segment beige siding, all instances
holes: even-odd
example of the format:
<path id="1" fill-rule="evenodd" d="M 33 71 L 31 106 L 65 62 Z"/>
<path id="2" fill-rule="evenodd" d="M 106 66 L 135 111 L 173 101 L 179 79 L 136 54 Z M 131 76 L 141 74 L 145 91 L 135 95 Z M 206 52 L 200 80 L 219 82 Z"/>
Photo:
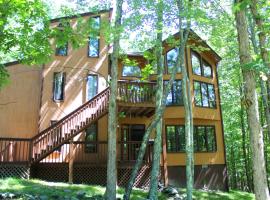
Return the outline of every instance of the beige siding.
<path id="1" fill-rule="evenodd" d="M 7 69 L 10 75 L 10 83 L 2 89 L 0 91 L 0 137 L 11 137 L 26 138 L 31 137 L 38 132 L 39 107 L 40 105 L 41 83 L 41 72 L 42 68 L 37 66 L 29 67 L 19 64 L 7 67 Z"/>

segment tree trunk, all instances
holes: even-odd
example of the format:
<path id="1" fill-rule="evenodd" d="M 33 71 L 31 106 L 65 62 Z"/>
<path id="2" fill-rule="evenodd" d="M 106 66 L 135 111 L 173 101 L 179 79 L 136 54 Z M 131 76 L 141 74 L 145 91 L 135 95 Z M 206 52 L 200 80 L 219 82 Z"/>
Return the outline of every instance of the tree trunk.
<path id="1" fill-rule="evenodd" d="M 261 27 L 262 23 L 261 20 L 257 19 L 255 19 L 257 15 L 256 6 L 250 6 L 254 9 L 251 9 L 253 14 L 253 22 L 250 16 L 248 19 L 249 19 L 249 27 L 251 34 L 251 38 L 252 44 L 255 54 L 259 55 L 261 52 L 261 58 L 262 56 L 265 65 L 270 69 L 269 63 L 267 66 L 267 64 L 269 61 L 267 54 L 267 51 L 261 46 L 264 46 L 266 41 L 265 40 L 265 34 L 259 34 L 259 40 L 260 52 L 257 45 L 257 44 L 255 32 L 255 25 L 254 23 L 255 21 L 258 27 L 259 28 L 263 28 Z M 267 89 L 261 77 L 260 80 L 260 85 L 263 103 L 267 125 L 267 132 L 269 138 L 270 136 L 270 113 L 268 101 Z"/>
<path id="2" fill-rule="evenodd" d="M 156 29 L 157 33 L 156 46 L 155 48 L 156 50 L 157 74 L 157 81 L 156 102 L 156 108 L 157 112 L 161 107 L 162 105 L 163 87 L 163 73 L 164 65 L 162 54 L 162 45 L 163 17 L 163 0 L 159 0 L 157 4 L 157 20 Z M 149 198 L 151 200 L 156 200 L 158 196 L 158 183 L 159 179 L 160 163 L 160 153 L 162 149 L 161 150 L 162 130 L 162 120 L 161 118 L 157 124 L 155 140 L 154 145 L 153 159 L 152 166 L 150 183 Z"/>
<path id="3" fill-rule="evenodd" d="M 115 200 L 116 198 L 117 171 L 116 162 L 116 150 L 117 122 L 118 124 L 117 115 L 117 104 L 116 100 L 117 96 L 117 90 L 118 68 L 118 61 L 120 46 L 120 33 L 116 31 L 113 42 L 113 50 L 111 58 L 111 81 L 110 90 L 111 90 L 109 102 L 108 126 L 108 149 L 107 172 L 107 182 L 105 196 L 106 200 Z M 122 8 L 123 0 L 116 0 L 116 15 L 115 20 L 114 29 L 118 30 L 121 25 L 122 12 Z"/>
<path id="4" fill-rule="evenodd" d="M 241 105 L 240 112 L 241 129 L 242 135 L 242 148 L 244 160 L 245 172 L 247 183 L 248 191 L 252 192 L 251 191 L 253 190 L 252 187 L 251 179 L 250 179 L 248 163 L 246 144 L 246 130 L 245 125 L 244 112 L 244 108 L 242 103 L 239 104 Z M 240 96 L 242 96 L 242 88 L 240 85 Z"/>
<path id="5" fill-rule="evenodd" d="M 192 107 L 191 86 L 187 71 L 187 66 L 185 66 L 184 61 L 184 53 L 178 55 L 182 57 L 179 60 L 179 66 L 181 66 L 182 76 L 183 76 L 182 81 L 182 89 L 183 99 L 185 114 L 185 140 L 186 148 L 185 146 L 186 152 L 186 178 L 187 196 L 187 200 L 192 200 L 192 195 L 194 179 L 194 157 L 193 136 L 193 124 Z M 178 17 L 179 21 L 179 29 L 180 41 L 182 41 L 184 37 L 184 35 L 182 27 L 183 20 L 182 13 L 184 12 L 185 6 L 185 2 L 182 0 L 178 0 L 177 3 L 179 13 Z M 181 49 L 185 49 L 185 46 L 180 46 L 179 53 Z"/>
<path id="6" fill-rule="evenodd" d="M 240 62 L 243 68 L 242 70 L 244 82 L 245 91 L 245 100 L 244 102 L 247 108 L 248 117 L 248 121 L 250 129 L 250 143 L 252 151 L 252 159 L 254 186 L 255 195 L 257 200 L 266 200 L 270 199 L 269 194 L 266 177 L 266 173 L 264 155 L 264 151 L 263 136 L 262 131 L 259 120 L 258 102 L 257 97 L 256 88 L 256 84 L 254 71 L 245 68 L 245 65 L 251 63 L 252 59 L 250 54 L 248 30 L 246 20 L 245 9 L 241 9 L 236 11 L 236 24 L 238 35 L 239 50 L 239 54 Z M 236 0 L 236 3 L 243 2 L 240 0 Z"/>

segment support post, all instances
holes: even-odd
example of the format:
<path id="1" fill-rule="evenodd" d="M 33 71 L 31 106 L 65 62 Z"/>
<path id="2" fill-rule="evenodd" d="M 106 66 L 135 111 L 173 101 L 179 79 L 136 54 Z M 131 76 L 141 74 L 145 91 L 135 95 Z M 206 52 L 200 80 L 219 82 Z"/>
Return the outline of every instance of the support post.
<path id="1" fill-rule="evenodd" d="M 69 149 L 69 183 L 72 184 L 73 182 L 73 177 L 74 161 L 74 148 L 73 139 L 70 140 Z"/>
<path id="2" fill-rule="evenodd" d="M 163 165 L 163 171 L 164 185 L 165 187 L 168 186 L 168 176 L 167 161 L 167 153 L 166 138 L 165 122 L 163 119 L 162 134 L 162 143 L 163 149 L 162 149 Z"/>

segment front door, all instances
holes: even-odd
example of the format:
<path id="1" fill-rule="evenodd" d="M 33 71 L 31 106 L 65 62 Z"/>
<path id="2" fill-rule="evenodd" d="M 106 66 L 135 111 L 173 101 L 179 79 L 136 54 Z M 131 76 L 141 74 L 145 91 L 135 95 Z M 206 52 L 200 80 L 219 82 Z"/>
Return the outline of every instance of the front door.
<path id="1" fill-rule="evenodd" d="M 135 125 L 122 125 L 122 129 L 121 147 L 121 160 L 131 161 L 135 161 L 137 157 L 141 143 L 142 140 L 145 132 L 145 125 L 143 124 L 137 124 Z"/>

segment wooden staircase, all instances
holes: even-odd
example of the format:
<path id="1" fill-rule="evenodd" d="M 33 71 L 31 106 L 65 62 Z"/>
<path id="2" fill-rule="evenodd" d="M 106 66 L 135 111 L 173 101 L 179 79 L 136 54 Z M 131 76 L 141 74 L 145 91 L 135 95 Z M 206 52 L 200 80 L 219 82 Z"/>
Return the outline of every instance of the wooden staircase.
<path id="1" fill-rule="evenodd" d="M 108 113 L 108 105 L 110 93 L 110 89 L 106 87 L 106 89 L 78 108 L 71 113 L 67 115 L 56 123 L 41 132 L 35 136 L 31 140 L 30 149 L 29 153 L 30 163 L 33 164 L 38 162 L 45 158 L 54 151 L 61 146 L 86 129 L 91 124 L 99 119 L 103 116 Z"/>
<path id="2" fill-rule="evenodd" d="M 73 138 L 86 129 L 92 124 L 108 113 L 108 105 L 110 93 L 110 88 L 108 87 L 90 100 L 51 126 L 31 138 L 0 138 L 0 163 L 9 162 L 26 162 L 31 164 L 38 163 L 63 145 L 69 143 Z M 156 83 L 152 82 L 144 82 L 130 81 L 124 80 L 126 81 L 118 81 L 118 89 L 117 102 L 118 112 L 124 113 L 126 116 L 143 117 L 149 117 L 155 113 L 155 91 Z"/>

